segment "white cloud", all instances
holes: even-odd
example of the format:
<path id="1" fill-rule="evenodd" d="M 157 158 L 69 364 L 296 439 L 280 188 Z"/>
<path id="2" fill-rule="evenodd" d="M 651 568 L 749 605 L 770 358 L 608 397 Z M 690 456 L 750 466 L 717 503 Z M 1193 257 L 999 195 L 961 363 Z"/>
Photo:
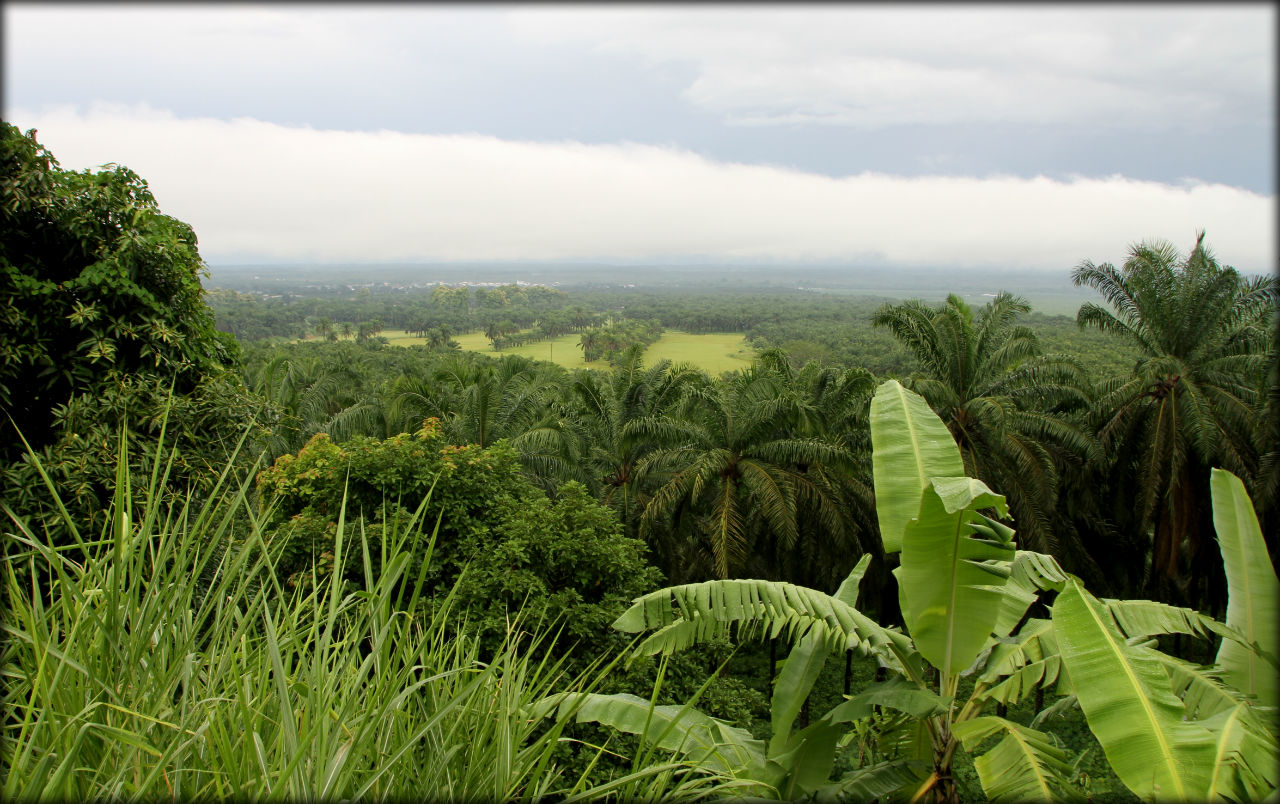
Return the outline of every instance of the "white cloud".
<path id="1" fill-rule="evenodd" d="M 1244 270 L 1271 270 L 1275 263 L 1276 200 L 1228 186 L 1190 182 L 1175 186 L 1116 177 L 1101 179 L 901 177 L 868 172 L 839 179 L 765 166 L 719 163 L 679 149 L 628 144 L 596 145 L 504 141 L 492 137 L 317 130 L 244 119 L 179 118 L 155 108 L 100 105 L 86 111 L 68 107 L 37 112 L 15 110 L 9 122 L 39 129 L 39 138 L 67 168 L 79 169 L 113 161 L 127 165 L 148 180 L 163 210 L 192 224 L 210 263 L 236 254 L 275 259 L 364 261 L 593 258 L 652 259 L 693 255 L 713 259 L 856 260 L 877 254 L 892 262 L 944 266 L 1001 266 L 1066 271 L 1083 259 L 1120 261 L 1130 242 L 1162 237 L 1186 248 L 1201 227 L 1221 260 Z"/>

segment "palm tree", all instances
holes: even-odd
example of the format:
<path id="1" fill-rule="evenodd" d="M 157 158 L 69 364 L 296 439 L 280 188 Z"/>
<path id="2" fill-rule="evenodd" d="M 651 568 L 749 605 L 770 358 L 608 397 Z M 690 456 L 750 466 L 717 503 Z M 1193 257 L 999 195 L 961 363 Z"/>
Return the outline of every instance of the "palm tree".
<path id="1" fill-rule="evenodd" d="M 574 430 L 559 406 L 558 397 L 564 371 L 561 367 L 513 355 L 496 360 L 471 353 L 450 353 L 438 365 L 434 373 L 434 382 L 441 387 L 433 395 L 439 402 L 444 434 L 455 444 L 475 444 L 486 447 L 501 439 L 508 439 L 531 480 L 545 489 L 552 490 L 565 480 L 585 478 L 578 463 Z"/>
<path id="2" fill-rule="evenodd" d="M 1262 457 L 1256 435 L 1267 428 L 1258 419 L 1266 401 L 1262 385 L 1275 358 L 1274 317 L 1280 290 L 1275 277 L 1244 278 L 1230 267 L 1220 266 L 1204 244 L 1203 231 L 1186 259 L 1167 242 L 1145 242 L 1132 246 L 1122 268 L 1084 261 L 1073 272 L 1074 283 L 1098 290 L 1110 309 L 1093 303 L 1083 304 L 1076 318 L 1080 327 L 1095 327 L 1127 340 L 1141 355 L 1130 374 L 1102 385 L 1094 411 L 1101 441 L 1114 460 L 1115 491 L 1130 504 L 1119 513 L 1134 532 L 1151 536 L 1148 595 L 1159 598 L 1222 597 L 1208 572 L 1220 575 L 1220 563 L 1214 560 L 1208 504 L 1209 467 L 1220 466 L 1254 483 Z M 1272 500 L 1265 489 L 1259 489 L 1260 508 Z"/>
<path id="3" fill-rule="evenodd" d="M 798 542 L 800 525 L 797 513 L 806 501 L 815 504 L 814 510 L 827 527 L 840 527 L 839 503 L 820 480 L 796 467 L 840 464 L 848 461 L 847 450 L 826 440 L 798 435 L 791 426 L 799 406 L 775 371 L 758 363 L 720 383 L 688 389 L 678 417 L 642 419 L 635 427 L 637 434 L 654 440 L 659 446 L 640 466 L 641 483 L 651 476 L 658 486 L 646 505 L 641 521 L 641 531 L 652 538 L 665 528 L 669 536 L 693 536 L 666 545 L 669 578 L 687 577 L 709 569 L 716 577 L 727 578 L 747 567 L 754 540 L 757 555 L 769 555 L 792 547 Z"/>
<path id="4" fill-rule="evenodd" d="M 1094 439 L 1060 412 L 1086 403 L 1087 380 L 1076 362 L 1068 357 L 1042 355 L 1035 332 L 1016 323 L 1017 316 L 1030 310 L 1027 301 L 1003 291 L 976 313 L 954 293 L 939 308 L 916 301 L 881 306 L 873 318 L 874 326 L 885 327 L 918 358 L 921 369 L 905 384 L 925 398 L 946 425 L 960 448 L 967 473 L 1005 491 L 1014 517 L 1028 549 L 1054 553 L 1076 569 L 1080 564 L 1072 558 L 1088 558 L 1083 550 L 1064 551 L 1060 541 L 1076 542 L 1069 529 L 1055 526 L 1059 479 L 1065 463 L 1077 466 L 1101 456 Z"/>
<path id="5" fill-rule="evenodd" d="M 770 349 L 758 356 L 758 363 L 774 372 L 795 405 L 787 425 L 796 437 L 814 439 L 828 443 L 842 450 L 842 460 L 835 463 L 796 462 L 793 469 L 808 481 L 798 486 L 797 513 L 800 522 L 799 541 L 770 557 L 776 577 L 811 587 L 834 590 L 864 552 L 881 553 L 876 543 L 874 495 L 871 480 L 870 444 L 867 413 L 876 382 L 870 372 L 860 368 L 841 369 L 823 366 L 812 359 L 796 371 L 782 350 Z"/>
<path id="6" fill-rule="evenodd" d="M 638 432 L 647 420 L 657 420 L 672 414 L 687 387 L 708 382 L 704 373 L 689 364 L 674 365 L 665 360 L 645 369 L 642 358 L 644 346 L 636 345 L 627 350 L 619 368 L 614 372 L 579 371 L 569 388 L 580 432 L 582 464 L 600 501 L 616 510 L 629 535 L 634 535 L 646 493 L 636 482 L 638 465 L 657 446 Z"/>
<path id="7" fill-rule="evenodd" d="M 269 402 L 267 409 L 273 417 L 267 442 L 263 445 L 268 460 L 299 450 L 315 433 L 326 432 L 337 442 L 356 435 L 387 436 L 386 418 L 378 399 L 363 389 L 363 379 L 347 350 L 340 354 L 327 354 L 318 357 L 302 358 L 279 354 L 262 363 L 246 361 L 243 373 L 246 386 Z"/>

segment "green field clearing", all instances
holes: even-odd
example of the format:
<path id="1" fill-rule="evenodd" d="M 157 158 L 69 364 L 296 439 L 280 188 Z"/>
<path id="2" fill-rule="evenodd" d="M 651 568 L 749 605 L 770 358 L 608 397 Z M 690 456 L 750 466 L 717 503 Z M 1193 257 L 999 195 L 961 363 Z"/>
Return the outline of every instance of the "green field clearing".
<path id="1" fill-rule="evenodd" d="M 713 375 L 748 367 L 755 353 L 740 334 L 692 334 L 668 329 L 660 339 L 645 351 L 645 360 L 650 365 L 664 359 L 691 363 Z M 551 340 L 507 349 L 500 353 L 492 351 L 488 339 L 481 332 L 453 336 L 463 350 L 479 352 L 491 356 L 513 354 L 555 362 L 568 369 L 581 368 L 608 369 L 608 365 L 605 361 L 584 362 L 582 350 L 578 346 L 579 335 L 574 333 Z M 395 346 L 425 345 L 426 341 L 400 330 L 385 330 L 379 334 Z"/>
<path id="2" fill-rule="evenodd" d="M 665 359 L 674 363 L 685 362 L 691 363 L 713 375 L 748 367 L 756 354 L 742 335 L 734 333 L 708 334 L 692 334 L 674 330 L 666 330 L 660 339 L 646 350 L 645 358 L 649 365 Z"/>
<path id="3" fill-rule="evenodd" d="M 579 336 L 576 332 L 553 339 L 506 349 L 501 352 L 495 352 L 491 347 L 489 339 L 479 332 L 453 337 L 464 350 L 479 352 L 495 357 L 510 354 L 554 362 L 568 369 L 582 368 L 609 369 L 609 364 L 603 361 L 588 363 L 583 359 L 583 351 L 578 347 Z"/>

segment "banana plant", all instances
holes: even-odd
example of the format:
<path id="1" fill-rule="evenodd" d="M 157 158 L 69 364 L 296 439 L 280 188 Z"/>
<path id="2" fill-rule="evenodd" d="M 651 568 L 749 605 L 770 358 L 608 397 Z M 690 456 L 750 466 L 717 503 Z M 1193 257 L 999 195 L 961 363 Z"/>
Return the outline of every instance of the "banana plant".
<path id="1" fill-rule="evenodd" d="M 954 726 L 979 715 L 987 688 L 998 687 L 1005 701 L 1016 701 L 1023 687 L 1001 682 L 1039 671 L 1037 682 L 1058 672 L 1034 665 L 1043 655 L 1035 628 L 1011 650 L 998 649 L 992 631 L 1008 638 L 1026 624 L 1025 614 L 1040 590 L 1060 586 L 1067 578 L 1051 557 L 1015 550 L 1013 530 L 987 514 L 1008 515 L 1004 499 L 979 481 L 964 476 L 959 452 L 944 425 L 920 398 L 893 382 L 880 388 L 872 405 L 877 506 L 885 529 L 901 528 L 902 537 L 885 541 L 904 552 L 898 572 L 907 633 L 877 624 L 856 609 L 857 590 L 870 558 L 865 555 L 833 595 L 776 581 L 726 580 L 666 588 L 639 598 L 613 625 L 624 632 L 649 633 L 636 648 L 636 655 L 668 654 L 711 638 L 785 637 L 793 646 L 775 679 L 769 740 L 750 743 L 693 709 L 657 712 L 642 721 L 633 715 L 638 702 L 619 696 L 580 696 L 560 702 L 560 712 L 636 733 L 636 725 L 666 724 L 663 730 L 645 733 L 646 741 L 691 757 L 708 756 L 708 735 L 725 736 L 713 769 L 752 786 L 753 794 L 790 800 L 805 796 L 866 798 L 907 791 L 919 799 L 955 800 L 950 764 L 961 736 L 979 741 L 998 732 L 1006 735 L 993 750 L 993 761 L 1004 759 L 1012 744 L 1043 781 L 1035 793 L 1051 793 L 1067 788 L 1061 769 L 1068 766 L 1068 755 L 1045 738 L 1026 740 L 1029 730 L 995 717 L 982 721 L 987 731 L 953 733 Z M 838 745 L 855 723 L 871 719 L 875 707 L 899 711 L 915 721 L 916 749 L 831 779 Z M 850 651 L 875 658 L 898 676 L 871 686 L 797 730 L 795 719 L 829 657 Z M 986 671 L 969 700 L 956 702 L 959 679 L 979 666 Z M 930 667 L 939 673 L 937 688 L 930 685 Z M 900 500 L 914 500 L 910 517 Z M 1027 792 L 1014 785 L 1009 795 Z M 994 655 L 997 664 L 979 661 Z"/>
<path id="2" fill-rule="evenodd" d="M 1190 801 L 1259 800 L 1275 794 L 1280 778 L 1275 759 L 1280 753 L 1275 731 L 1277 666 L 1275 661 L 1280 590 L 1252 505 L 1238 477 L 1217 468 L 1211 475 L 1212 508 L 1227 577 L 1229 600 L 1225 625 L 1192 611 L 1145 601 L 1099 601 L 1072 577 L 1054 604 L 1052 617 L 1063 663 L 1070 676 L 1084 680 L 1073 687 L 1081 708 L 1118 778 L 1143 799 Z M 1203 668 L 1159 652 L 1150 637 L 1165 633 L 1223 636 L 1214 666 Z"/>
<path id="3" fill-rule="evenodd" d="M 903 794 L 913 801 L 956 802 L 959 797 L 951 771 L 956 749 L 971 751 L 983 791 L 991 801 L 1073 798 L 1071 756 L 1039 728 L 983 712 L 991 703 L 1014 703 L 1039 686 L 1065 696 L 1061 706 L 1078 704 L 1121 781 L 1143 799 L 1258 799 L 1276 790 L 1273 690 L 1263 676 L 1274 674 L 1275 627 L 1275 578 L 1243 488 L 1215 473 L 1215 514 L 1232 596 L 1225 625 L 1197 612 L 1148 601 L 1097 600 L 1048 555 L 1017 550 L 1004 499 L 979 481 L 962 475 L 960 454 L 944 425 L 921 398 L 891 380 L 878 388 L 871 407 L 875 495 L 886 551 L 901 551 L 898 579 L 905 632 L 877 624 L 856 610 L 857 588 L 867 564 L 866 557 L 833 595 L 784 583 L 750 580 L 725 580 L 667 588 L 639 598 L 613 625 L 624 632 L 647 634 L 635 655 L 667 654 L 712 638 L 786 637 L 794 646 L 775 679 L 770 740 L 751 743 L 705 725 L 706 716 L 689 707 L 662 716 L 666 729 L 656 744 L 683 753 L 728 757 L 715 770 L 752 785 L 753 794 L 784 798 Z M 830 779 L 837 746 L 853 724 L 865 723 L 875 706 L 894 708 L 914 720 L 917 738 L 899 757 Z M 802 729 L 793 729 L 795 718 L 828 657 L 849 650 L 874 657 L 898 677 L 868 687 Z M 1172 632 L 1224 639 L 1218 666 L 1203 669 L 1155 650 L 1155 637 Z M 619 695 L 574 700 L 577 716 L 628 730 Z M 1049 619 L 1030 617 L 1033 602 L 1055 598 Z M 957 698 L 964 677 L 974 681 L 966 699 Z M 724 741 L 708 748 L 707 741 L 718 733 Z"/>
<path id="4" fill-rule="evenodd" d="M 673 752 L 737 783 L 742 793 L 757 798 L 792 800 L 803 797 L 875 799 L 921 779 L 926 771 L 922 763 L 906 758 L 887 760 L 859 768 L 834 781 L 830 780 L 838 747 L 850 720 L 870 717 L 873 706 L 890 707 L 921 719 L 946 707 L 936 695 L 911 687 L 877 689 L 843 702 L 804 728 L 795 728 L 799 713 L 829 656 L 851 649 L 865 655 L 888 655 L 906 672 L 918 676 L 923 669 L 906 635 L 882 627 L 855 609 L 858 586 L 871 557 L 864 555 L 834 596 L 791 584 L 748 580 L 715 581 L 669 588 L 640 598 L 613 625 L 621 630 L 637 634 L 657 625 L 657 630 L 643 640 L 634 655 L 669 654 L 699 642 L 728 635 L 736 622 L 738 638 L 760 635 L 785 636 L 795 644 L 780 667 L 771 699 L 771 736 L 759 741 L 743 730 L 687 706 L 657 706 L 641 698 L 623 694 L 575 694 L 548 698 L 534 714 L 597 723 L 641 737 L 646 745 Z"/>

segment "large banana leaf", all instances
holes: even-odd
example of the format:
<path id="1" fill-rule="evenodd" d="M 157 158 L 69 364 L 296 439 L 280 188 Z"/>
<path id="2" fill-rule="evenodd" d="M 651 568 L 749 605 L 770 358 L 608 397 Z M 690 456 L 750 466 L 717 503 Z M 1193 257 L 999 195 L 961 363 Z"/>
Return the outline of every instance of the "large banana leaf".
<path id="1" fill-rule="evenodd" d="M 846 774 L 838 781 L 819 789 L 814 797 L 816 802 L 850 802 L 891 800 L 891 794 L 918 786 L 927 773 L 927 766 L 921 761 L 896 759 L 858 768 Z"/>
<path id="2" fill-rule="evenodd" d="M 1228 603 L 1226 623 L 1241 632 L 1248 643 L 1254 643 L 1272 657 L 1277 657 L 1280 640 L 1280 586 L 1270 561 L 1253 506 L 1239 478 L 1227 471 L 1215 468 L 1210 476 L 1214 524 L 1224 562 L 1228 586 Z M 1268 706 L 1280 705 L 1280 673 L 1254 651 L 1224 638 L 1215 662 L 1222 667 L 1225 680 L 1245 693 L 1256 696 L 1259 702 Z"/>
<path id="3" fill-rule="evenodd" d="M 833 722 L 842 723 L 871 717 L 877 707 L 894 709 L 905 713 L 918 720 L 949 711 L 951 700 L 899 677 L 895 677 L 883 682 L 873 683 L 861 692 L 849 698 L 829 711 L 825 717 Z"/>
<path id="4" fill-rule="evenodd" d="M 1147 600 L 1103 599 L 1102 603 L 1125 636 L 1132 639 L 1171 634 L 1184 634 L 1206 639 L 1215 633 L 1228 641 L 1235 641 L 1247 650 L 1248 643 L 1239 631 L 1193 609 Z"/>
<path id="5" fill-rule="evenodd" d="M 733 579 L 663 588 L 636 599 L 612 626 L 629 634 L 657 628 L 636 650 L 637 655 L 673 652 L 712 638 L 726 636 L 733 622 L 739 624 L 741 637 L 763 632 L 773 637 L 784 633 L 793 641 L 813 631 L 833 653 L 851 649 L 895 659 L 917 669 L 920 661 L 908 636 L 882 626 L 844 602 L 819 591 L 782 582 Z"/>
<path id="6" fill-rule="evenodd" d="M 994 747 L 973 761 L 985 794 L 991 802 L 1047 801 L 1077 797 L 1070 783 L 1072 772 L 1068 752 L 1052 743 L 1046 734 L 1000 717 L 985 716 L 954 724 L 953 733 L 970 752 L 989 736 L 1004 733 Z"/>
<path id="7" fill-rule="evenodd" d="M 871 559 L 871 554 L 864 554 L 837 590 L 833 597 L 856 609 L 860 584 Z"/>
<path id="8" fill-rule="evenodd" d="M 986 524 L 976 509 L 992 507 L 1007 515 L 1005 500 L 980 481 L 965 477 L 934 477 L 923 492 L 918 516 L 907 525 L 902 547 L 901 565 L 893 572 L 898 579 L 904 621 L 920 654 L 949 677 L 968 669 L 988 641 L 1001 606 L 1001 599 L 1015 550 L 1012 542 L 980 537 L 972 523 Z M 986 528 L 986 532 L 998 536 L 1005 535 Z"/>
<path id="9" fill-rule="evenodd" d="M 1036 600 L 1040 592 L 1060 589 L 1067 578 L 1053 557 L 1030 551 L 1018 550 L 1012 563 L 1008 565 L 1009 573 L 992 633 L 999 638 L 1009 636 L 1022 620 L 1028 609 Z M 979 533 L 996 537 L 1006 530 L 1012 538 L 1012 530 L 993 520 L 983 517 L 986 524 L 973 523 Z"/>
<path id="10" fill-rule="evenodd" d="M 922 397 L 906 389 L 896 381 L 890 380 L 879 386 L 870 404 L 870 429 L 873 445 L 872 457 L 876 508 L 882 542 L 886 553 L 900 551 L 906 525 L 919 511 L 921 495 L 931 477 L 951 477 L 964 475 L 963 462 L 959 450 L 946 427 Z"/>
<path id="11" fill-rule="evenodd" d="M 1067 580 L 1067 576 L 1053 556 L 1032 551 L 1019 550 L 1011 567 L 1011 578 L 1033 589 L 1060 591 Z"/>
<path id="12" fill-rule="evenodd" d="M 1277 758 L 1280 754 L 1280 745 L 1248 703 L 1240 702 L 1236 706 L 1219 713 L 1203 722 L 1216 735 L 1214 771 L 1206 798 L 1210 800 L 1259 801 L 1270 795 L 1274 797 L 1280 780 Z"/>
<path id="13" fill-rule="evenodd" d="M 1070 579 L 1054 603 L 1052 617 L 1062 659 L 1073 681 L 1073 689 L 1089 725 L 1118 777 L 1134 793 L 1143 799 L 1202 800 L 1209 787 L 1215 759 L 1214 735 L 1198 723 L 1184 721 L 1185 708 L 1170 688 L 1170 680 L 1160 663 L 1146 654 L 1143 648 L 1131 645 L 1117 627 L 1106 606 L 1083 589 L 1076 578 Z"/>
<path id="14" fill-rule="evenodd" d="M 769 747 L 770 756 L 781 753 L 790 740 L 792 726 L 830 654 L 817 634 L 809 633 L 796 643 L 781 667 L 775 680 L 771 705 L 771 719 L 772 737 Z"/>
<path id="15" fill-rule="evenodd" d="M 1062 667 L 1052 621 L 1033 618 L 1028 621 L 1017 636 L 998 641 L 985 661 L 979 680 L 992 686 L 983 693 L 984 698 L 1007 704 L 1016 703 L 1027 693 L 1038 685 L 1047 688 L 1056 683 L 1056 693 L 1064 694 L 1070 690 L 1070 684 Z"/>
<path id="16" fill-rule="evenodd" d="M 548 714 L 553 705 L 559 718 L 574 717 L 577 722 L 596 722 L 623 732 L 639 736 L 647 743 L 662 749 L 676 752 L 712 770 L 740 778 L 746 768 L 763 763 L 765 755 L 765 742 L 753 738 L 749 732 L 709 716 L 693 708 L 670 705 L 654 706 L 646 699 L 627 694 L 576 693 L 544 699 L 547 705 L 534 707 L 536 712 Z"/>
<path id="17" fill-rule="evenodd" d="M 1169 676 L 1172 693 L 1183 701 L 1185 717 L 1190 720 L 1204 720 L 1222 711 L 1235 708 L 1242 700 L 1244 694 L 1222 683 L 1220 669 L 1203 667 L 1148 647 L 1147 653 L 1162 665 Z"/>
<path id="18" fill-rule="evenodd" d="M 999 600 L 997 613 L 992 628 L 992 633 L 999 638 L 1009 637 L 1023 620 L 1032 604 L 1038 599 L 1037 591 L 1011 575 L 1003 586 L 1003 593 Z"/>
<path id="19" fill-rule="evenodd" d="M 774 784 L 782 800 L 793 801 L 814 792 L 828 784 L 834 764 L 836 748 L 843 731 L 840 727 L 823 718 L 791 736 L 782 754 L 769 756 L 770 763 L 780 765 L 786 773 Z"/>

